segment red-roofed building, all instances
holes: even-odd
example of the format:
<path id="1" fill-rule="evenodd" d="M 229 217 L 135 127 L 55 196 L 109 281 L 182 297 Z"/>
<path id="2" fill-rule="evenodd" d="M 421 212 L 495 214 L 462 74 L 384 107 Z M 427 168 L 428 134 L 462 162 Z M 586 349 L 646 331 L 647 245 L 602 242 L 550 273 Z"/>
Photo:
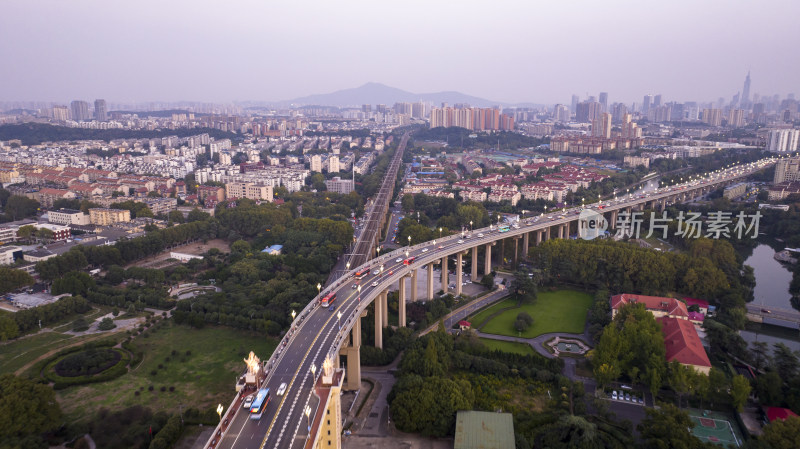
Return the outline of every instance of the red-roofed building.
<path id="1" fill-rule="evenodd" d="M 667 316 L 663 316 L 657 319 L 662 325 L 662 331 L 664 335 L 664 340 L 666 352 L 666 359 L 668 362 L 675 361 L 683 365 L 691 367 L 697 371 L 708 375 L 711 367 L 709 359 L 693 324 L 689 320 L 675 318 Z"/>
<path id="2" fill-rule="evenodd" d="M 461 330 L 468 330 L 471 328 L 471 324 L 469 321 L 463 320 L 458 323 L 460 327 Z"/>
<path id="3" fill-rule="evenodd" d="M 649 296 L 632 294 L 619 294 L 611 297 L 612 317 L 616 315 L 619 309 L 625 305 L 636 303 L 643 303 L 646 309 L 652 313 L 657 318 L 665 316 L 687 320 L 689 315 L 686 304 L 674 298 Z"/>
<path id="4" fill-rule="evenodd" d="M 699 311 L 704 314 L 708 314 L 709 302 L 705 300 L 685 297 L 687 298 L 682 298 L 686 304 L 688 308 L 693 305 L 697 305 L 699 307 Z"/>
<path id="5" fill-rule="evenodd" d="M 798 415 L 791 410 L 787 408 L 766 406 L 763 408 L 769 422 L 779 419 L 784 420 L 791 416 L 797 417 Z"/>

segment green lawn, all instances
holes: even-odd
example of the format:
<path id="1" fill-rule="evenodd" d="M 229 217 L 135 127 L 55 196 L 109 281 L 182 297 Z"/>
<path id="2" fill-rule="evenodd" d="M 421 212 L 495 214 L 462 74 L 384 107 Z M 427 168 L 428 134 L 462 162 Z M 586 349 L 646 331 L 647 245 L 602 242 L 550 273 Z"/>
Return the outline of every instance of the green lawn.
<path id="1" fill-rule="evenodd" d="M 522 305 L 521 307 L 508 310 L 495 317 L 479 330 L 486 333 L 532 338 L 543 334 L 557 332 L 574 333 L 578 334 L 584 331 L 586 316 L 588 310 L 592 303 L 592 297 L 587 293 L 571 290 L 559 290 L 554 292 L 540 292 L 535 303 Z M 517 316 L 522 311 L 528 312 L 534 321 L 533 325 L 519 335 L 513 326 Z M 496 307 L 502 308 L 501 303 L 489 309 Z M 484 312 L 491 313 L 488 309 Z"/>
<path id="2" fill-rule="evenodd" d="M 535 353 L 535 351 L 529 344 L 496 340 L 488 338 L 480 338 L 480 340 L 488 349 L 524 355 L 531 355 Z"/>
<path id="3" fill-rule="evenodd" d="M 252 349 L 263 361 L 270 356 L 276 345 L 276 341 L 256 334 L 228 328 L 212 328 L 196 329 L 167 322 L 165 326 L 153 332 L 148 331 L 149 338 L 137 337 L 133 342 L 145 353 L 142 363 L 127 374 L 109 382 L 73 387 L 57 392 L 58 399 L 69 420 L 81 420 L 91 416 L 101 407 L 117 409 L 139 404 L 149 407 L 155 410 L 178 411 L 179 405 L 185 407 L 213 407 L 220 403 L 227 406 L 233 396 L 236 377 L 245 367 L 243 360 Z M 175 387 L 175 392 L 169 392 L 169 387 Z M 168 391 L 160 392 L 162 385 Z M 152 392 L 147 389 L 151 386 L 155 387 Z M 171 355 L 174 349 L 178 355 Z"/>
<path id="4" fill-rule="evenodd" d="M 474 328 L 475 327 L 481 325 L 489 316 L 501 309 L 509 307 L 515 307 L 517 304 L 517 300 L 512 298 L 507 298 L 484 309 L 472 316 L 468 319 Z"/>
<path id="5" fill-rule="evenodd" d="M 70 335 L 54 332 L 42 332 L 22 338 L 3 343 L 0 347 L 0 374 L 6 374 L 13 373 L 17 370 L 38 357 L 73 340 Z"/>

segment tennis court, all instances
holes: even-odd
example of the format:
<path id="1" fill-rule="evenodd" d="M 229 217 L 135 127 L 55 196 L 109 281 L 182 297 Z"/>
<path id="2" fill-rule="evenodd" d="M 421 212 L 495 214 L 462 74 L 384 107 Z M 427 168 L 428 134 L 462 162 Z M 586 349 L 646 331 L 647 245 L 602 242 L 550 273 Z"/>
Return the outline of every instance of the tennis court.
<path id="1" fill-rule="evenodd" d="M 743 441 L 740 429 L 733 418 L 722 413 L 718 412 L 703 410 L 689 409 L 688 411 L 691 419 L 696 425 L 691 431 L 695 436 L 702 440 L 725 446 L 741 447 Z"/>

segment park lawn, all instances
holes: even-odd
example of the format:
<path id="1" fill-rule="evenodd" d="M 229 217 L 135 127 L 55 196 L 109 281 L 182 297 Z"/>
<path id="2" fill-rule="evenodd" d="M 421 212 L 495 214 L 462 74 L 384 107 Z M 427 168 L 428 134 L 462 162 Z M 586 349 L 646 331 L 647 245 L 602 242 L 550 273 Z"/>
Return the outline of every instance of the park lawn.
<path id="1" fill-rule="evenodd" d="M 0 346 L 0 374 L 11 374 L 42 355 L 52 350 L 76 341 L 71 335 L 54 332 L 42 332 L 6 342 Z"/>
<path id="2" fill-rule="evenodd" d="M 529 344 L 505 341 L 488 338 L 480 338 L 480 340 L 489 350 L 496 350 L 523 355 L 531 355 L 535 353 L 535 351 Z"/>
<path id="3" fill-rule="evenodd" d="M 483 309 L 468 319 L 474 328 L 480 325 L 493 314 L 504 308 L 512 307 L 516 307 L 518 302 L 515 298 L 507 298 Z"/>
<path id="4" fill-rule="evenodd" d="M 584 330 L 587 312 L 592 303 L 592 297 L 587 293 L 571 290 L 560 290 L 552 292 L 540 292 L 536 301 L 532 304 L 524 304 L 518 308 L 507 310 L 496 316 L 479 330 L 486 333 L 531 338 L 544 334 L 559 332 L 581 334 Z M 533 325 L 520 334 L 514 329 L 513 325 L 518 314 L 523 311 L 527 312 L 534 320 Z"/>
<path id="5" fill-rule="evenodd" d="M 227 406 L 233 397 L 236 378 L 245 368 L 243 360 L 251 350 L 263 360 L 268 359 L 278 342 L 254 333 L 224 327 L 192 328 L 167 321 L 157 330 L 148 332 L 148 339 L 140 335 L 133 342 L 144 354 L 142 362 L 128 373 L 116 379 L 106 382 L 73 387 L 56 392 L 62 409 L 70 421 L 89 419 L 101 408 L 119 409 L 135 405 L 144 405 L 156 411 L 178 412 L 179 406 L 200 408 L 213 407 L 220 403 Z M 174 386 L 174 393 L 168 390 Z M 165 386 L 166 392 L 159 391 Z"/>

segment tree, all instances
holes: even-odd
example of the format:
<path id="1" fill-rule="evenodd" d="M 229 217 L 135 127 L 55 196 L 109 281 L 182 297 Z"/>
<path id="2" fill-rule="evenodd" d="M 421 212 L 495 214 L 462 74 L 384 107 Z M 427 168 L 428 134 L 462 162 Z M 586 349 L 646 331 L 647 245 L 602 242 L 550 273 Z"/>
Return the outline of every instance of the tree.
<path id="1" fill-rule="evenodd" d="M 6 444 L 10 447 L 22 447 L 17 445 L 13 441 L 31 437 L 37 437 L 44 433 L 55 429 L 62 424 L 62 414 L 53 390 L 50 386 L 12 375 L 8 374 L 0 376 L 0 420 L 3 424 L 0 428 L 0 445 Z"/>
<path id="2" fill-rule="evenodd" d="M 34 283 L 34 279 L 29 274 L 24 271 L 6 267 L 0 267 L 0 294 L 4 294 L 18 289 L 24 286 L 31 285 Z"/>
<path id="3" fill-rule="evenodd" d="M 8 221 L 15 221 L 27 217 L 36 215 L 40 205 L 38 201 L 23 196 L 13 195 L 6 200 L 5 211 Z"/>
<path id="4" fill-rule="evenodd" d="M 757 370 L 760 370 L 765 363 L 769 363 L 769 354 L 768 343 L 763 341 L 757 341 L 751 343 L 751 351 L 755 356 L 755 365 Z"/>
<path id="5" fill-rule="evenodd" d="M 514 284 L 514 290 L 519 297 L 520 301 L 524 303 L 531 303 L 536 300 L 538 293 L 536 283 L 531 276 L 523 272 L 519 271 L 515 273 Z"/>
<path id="6" fill-rule="evenodd" d="M 528 329 L 533 323 L 533 319 L 528 313 L 524 312 L 520 312 L 517 316 L 514 324 L 514 328 L 519 332 L 522 332 Z"/>
<path id="7" fill-rule="evenodd" d="M 789 347 L 782 343 L 775 343 L 773 346 L 773 362 L 777 371 L 781 378 L 785 379 L 789 379 L 794 377 L 800 367 L 800 363 L 798 360 L 797 356 Z"/>
<path id="8" fill-rule="evenodd" d="M 185 221 L 183 214 L 183 213 L 177 210 L 173 210 L 175 211 L 170 211 L 168 215 L 168 220 L 174 223 L 184 223 Z"/>
<path id="9" fill-rule="evenodd" d="M 739 374 L 734 376 L 732 380 L 730 390 L 731 402 L 738 412 L 742 412 L 745 404 L 750 394 L 751 388 L 750 382 L 743 376 Z"/>
<path id="10" fill-rule="evenodd" d="M 17 232 L 17 237 L 24 240 L 30 240 L 35 234 L 37 230 L 33 225 L 24 225 L 19 228 Z"/>
<path id="11" fill-rule="evenodd" d="M 0 316 L 0 341 L 3 341 L 15 338 L 18 336 L 19 330 L 17 325 L 13 318 L 7 314 L 3 313 Z"/>
<path id="12" fill-rule="evenodd" d="M 800 417 L 791 416 L 784 420 L 776 419 L 763 428 L 763 433 L 762 438 L 769 443 L 773 449 L 794 449 L 800 447 Z"/>
<path id="13" fill-rule="evenodd" d="M 690 429 L 696 426 L 687 413 L 670 404 L 664 404 L 659 410 L 646 408 L 646 418 L 637 426 L 643 443 L 642 447 L 657 449 L 680 448 L 690 449 L 701 448 L 705 446 L 703 442 L 692 434 Z"/>
<path id="14" fill-rule="evenodd" d="M 107 317 L 102 319 L 98 326 L 98 330 L 105 331 L 113 329 L 117 326 L 116 325 L 111 318 Z"/>
<path id="15" fill-rule="evenodd" d="M 206 221 L 211 215 L 196 208 L 188 213 L 187 218 L 187 222 Z"/>

